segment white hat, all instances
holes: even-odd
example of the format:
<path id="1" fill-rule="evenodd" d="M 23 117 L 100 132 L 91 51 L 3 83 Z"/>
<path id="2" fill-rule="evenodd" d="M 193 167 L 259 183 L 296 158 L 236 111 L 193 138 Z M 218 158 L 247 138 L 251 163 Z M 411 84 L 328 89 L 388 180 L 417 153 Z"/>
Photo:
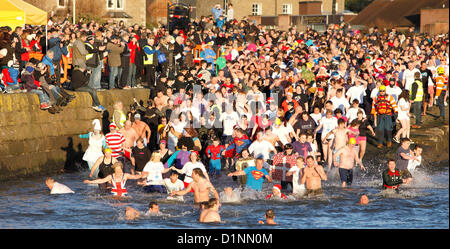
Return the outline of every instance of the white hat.
<path id="1" fill-rule="evenodd" d="M 101 128 L 100 121 L 98 119 L 94 119 L 96 120 L 93 120 L 92 124 L 94 125 L 94 130 L 99 130 L 100 132 Z"/>

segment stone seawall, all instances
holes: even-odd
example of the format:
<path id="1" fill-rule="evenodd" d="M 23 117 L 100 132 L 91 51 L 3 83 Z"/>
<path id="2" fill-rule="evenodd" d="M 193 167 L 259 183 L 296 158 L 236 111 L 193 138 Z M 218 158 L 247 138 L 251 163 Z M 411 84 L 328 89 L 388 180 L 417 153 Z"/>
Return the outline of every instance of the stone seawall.
<path id="1" fill-rule="evenodd" d="M 124 105 L 124 109 L 128 111 L 128 106 L 133 103 L 133 98 L 146 101 L 149 94 L 149 89 L 132 89 L 128 90 L 114 90 L 98 92 L 100 102 L 108 110 L 103 113 L 99 113 L 92 109 L 92 99 L 88 93 L 72 92 L 77 97 L 57 114 L 52 114 L 39 109 L 39 100 L 37 95 L 25 93 L 15 94 L 0 94 L 0 181 L 28 175 L 58 171 L 63 169 L 70 170 L 76 158 L 80 158 L 88 145 L 88 139 L 80 139 L 77 134 L 86 133 L 92 129 L 92 119 L 101 119 L 105 132 L 111 118 L 114 102 L 121 100 Z"/>

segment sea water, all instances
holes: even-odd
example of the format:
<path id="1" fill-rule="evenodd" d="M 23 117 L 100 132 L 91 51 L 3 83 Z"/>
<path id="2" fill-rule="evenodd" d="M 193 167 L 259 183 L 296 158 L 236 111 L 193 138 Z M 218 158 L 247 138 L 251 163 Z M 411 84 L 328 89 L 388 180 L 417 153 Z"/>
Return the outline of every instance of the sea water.
<path id="1" fill-rule="evenodd" d="M 385 168 L 381 165 L 367 165 L 369 172 L 363 172 L 358 168 L 354 168 L 354 181 L 351 187 L 342 189 L 336 174 L 329 171 L 329 180 L 323 183 L 323 195 L 315 197 L 291 196 L 286 200 L 265 200 L 265 196 L 270 193 L 273 185 L 265 181 L 262 192 L 245 190 L 241 191 L 238 184 L 224 174 L 217 179 L 211 181 L 223 198 L 224 187 L 233 187 L 233 197 L 222 202 L 220 213 L 223 222 L 218 224 L 202 224 L 198 222 L 199 212 L 198 207 L 193 205 L 193 193 L 187 194 L 182 202 L 166 200 L 167 194 L 144 194 L 132 179 L 127 182 L 129 197 L 118 200 L 100 193 L 97 187 L 82 183 L 84 179 L 88 179 L 89 172 L 85 171 L 55 175 L 48 175 L 74 190 L 76 194 L 50 195 L 45 183 L 46 176 L 7 181 L 0 186 L 0 228 L 69 228 L 122 228 L 126 229 L 153 228 L 203 228 L 212 229 L 267 228 L 258 224 L 258 220 L 263 220 L 265 211 L 270 208 L 275 211 L 275 221 L 280 224 L 274 229 L 445 229 L 449 229 L 449 181 L 448 162 L 416 169 L 413 183 L 408 186 L 402 186 L 399 194 L 386 192 L 381 189 L 381 172 Z M 124 214 L 125 206 L 130 206 L 140 211 L 142 215 L 136 220 L 126 220 Z M 148 203 L 153 200 L 159 203 L 161 215 L 143 215 L 148 209 Z M 361 193 L 368 194 L 370 204 L 363 206 L 358 204 Z"/>

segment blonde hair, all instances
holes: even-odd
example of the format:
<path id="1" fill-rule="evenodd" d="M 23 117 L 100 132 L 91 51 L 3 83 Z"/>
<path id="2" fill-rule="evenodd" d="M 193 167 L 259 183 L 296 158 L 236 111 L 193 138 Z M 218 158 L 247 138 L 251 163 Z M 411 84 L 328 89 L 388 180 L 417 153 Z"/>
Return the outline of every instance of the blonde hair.
<path id="1" fill-rule="evenodd" d="M 152 153 L 150 161 L 154 162 L 155 161 L 155 157 L 158 157 L 160 160 L 161 156 L 161 155 L 159 151 L 156 151 Z"/>
<path id="2" fill-rule="evenodd" d="M 118 162 L 114 163 L 112 167 L 114 168 L 112 169 L 116 169 L 117 167 L 121 167 L 119 168 L 123 169 L 123 164 L 121 162 Z"/>

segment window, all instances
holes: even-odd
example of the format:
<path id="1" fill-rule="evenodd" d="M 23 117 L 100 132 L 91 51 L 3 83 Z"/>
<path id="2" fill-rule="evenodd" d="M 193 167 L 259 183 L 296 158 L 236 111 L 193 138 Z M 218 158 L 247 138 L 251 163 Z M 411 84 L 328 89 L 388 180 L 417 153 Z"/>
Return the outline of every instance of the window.
<path id="1" fill-rule="evenodd" d="M 107 0 L 107 9 L 114 9 L 114 0 Z"/>
<path id="2" fill-rule="evenodd" d="M 124 1 L 122 0 L 107 0 L 107 8 L 108 10 L 117 9 L 123 9 L 124 7 Z"/>
<path id="3" fill-rule="evenodd" d="M 262 15 L 262 4 L 260 3 L 253 3 L 252 6 L 252 15 Z"/>
<path id="4" fill-rule="evenodd" d="M 123 0 L 116 0 L 116 9 L 123 9 L 124 5 L 123 7 Z"/>
<path id="5" fill-rule="evenodd" d="M 57 7 L 67 7 L 66 4 L 66 0 L 57 0 Z"/>
<path id="6" fill-rule="evenodd" d="M 292 14 L 292 4 L 283 4 L 282 7 L 282 13 L 285 14 Z"/>

